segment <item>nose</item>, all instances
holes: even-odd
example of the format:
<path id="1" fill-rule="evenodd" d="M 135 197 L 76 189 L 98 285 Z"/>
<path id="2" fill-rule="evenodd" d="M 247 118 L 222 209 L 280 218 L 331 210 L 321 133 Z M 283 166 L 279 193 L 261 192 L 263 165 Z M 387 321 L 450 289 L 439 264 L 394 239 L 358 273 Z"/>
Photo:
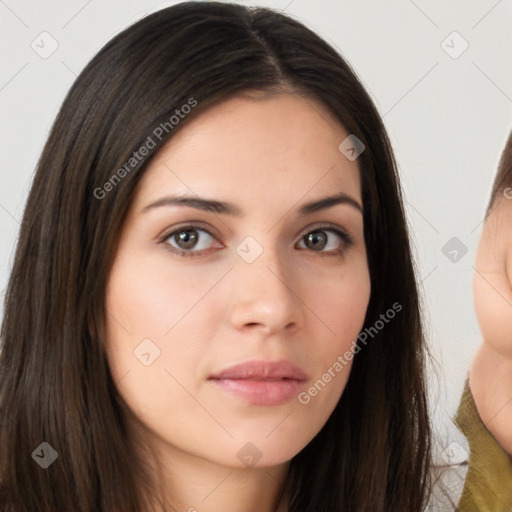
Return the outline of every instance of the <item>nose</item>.
<path id="1" fill-rule="evenodd" d="M 260 330 L 267 336 L 284 331 L 289 334 L 298 329 L 304 317 L 303 303 L 298 295 L 298 283 L 292 268 L 286 268 L 286 263 L 276 250 L 265 248 L 259 257 L 250 264 L 241 257 L 236 263 L 233 273 L 233 287 L 231 295 L 232 299 L 230 316 L 232 325 L 239 330 Z"/>

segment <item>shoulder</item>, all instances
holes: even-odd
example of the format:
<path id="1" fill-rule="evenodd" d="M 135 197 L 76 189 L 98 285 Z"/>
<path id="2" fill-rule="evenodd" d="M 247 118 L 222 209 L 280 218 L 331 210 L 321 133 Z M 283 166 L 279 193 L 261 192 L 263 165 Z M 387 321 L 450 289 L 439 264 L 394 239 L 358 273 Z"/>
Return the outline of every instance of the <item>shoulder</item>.
<path id="1" fill-rule="evenodd" d="M 495 439 L 486 427 L 479 415 L 467 380 L 454 421 L 469 443 L 469 460 L 468 469 L 463 489 L 457 510 L 461 512 L 467 512 L 477 510 L 512 510 L 512 460 Z"/>

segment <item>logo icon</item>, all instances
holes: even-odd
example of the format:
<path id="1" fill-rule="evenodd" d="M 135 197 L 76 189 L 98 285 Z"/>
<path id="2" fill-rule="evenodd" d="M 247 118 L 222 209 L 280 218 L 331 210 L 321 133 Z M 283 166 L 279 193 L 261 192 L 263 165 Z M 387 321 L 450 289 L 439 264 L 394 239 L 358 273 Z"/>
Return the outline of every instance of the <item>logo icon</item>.
<path id="1" fill-rule="evenodd" d="M 450 466 L 454 467 L 468 460 L 468 453 L 460 444 L 456 442 L 452 442 L 441 454 L 441 456 Z"/>
<path id="2" fill-rule="evenodd" d="M 441 43 L 441 48 L 453 59 L 457 59 L 468 49 L 469 45 L 467 41 L 461 34 L 456 31 L 452 31 Z"/>
<path id="3" fill-rule="evenodd" d="M 150 339 L 146 338 L 135 348 L 133 352 L 136 358 L 140 361 L 146 366 L 150 366 L 160 355 L 161 352 L 158 346 Z"/>
<path id="4" fill-rule="evenodd" d="M 365 146 L 361 140 L 354 134 L 350 134 L 349 136 L 342 141 L 338 147 L 339 150 L 348 160 L 353 161 L 357 159 L 360 154 L 362 154 L 365 149 Z"/>
<path id="5" fill-rule="evenodd" d="M 247 442 L 237 453 L 237 456 L 241 462 L 250 467 L 257 463 L 261 459 L 262 455 L 261 451 L 251 442 Z"/>
<path id="6" fill-rule="evenodd" d="M 59 45 L 58 43 L 52 35 L 45 31 L 42 31 L 31 43 L 31 48 L 43 59 L 47 59 L 58 49 Z"/>
<path id="7" fill-rule="evenodd" d="M 44 469 L 47 469 L 58 457 L 58 453 L 54 450 L 52 446 L 46 442 L 42 442 L 31 454 L 32 458 Z"/>
<path id="8" fill-rule="evenodd" d="M 460 239 L 456 237 L 452 237 L 442 248 L 443 253 L 451 262 L 455 263 L 459 262 L 462 258 L 468 251 L 467 247 Z"/>
<path id="9" fill-rule="evenodd" d="M 236 247 L 236 251 L 238 255 L 248 263 L 254 262 L 263 252 L 263 248 L 252 236 L 248 236 Z"/>

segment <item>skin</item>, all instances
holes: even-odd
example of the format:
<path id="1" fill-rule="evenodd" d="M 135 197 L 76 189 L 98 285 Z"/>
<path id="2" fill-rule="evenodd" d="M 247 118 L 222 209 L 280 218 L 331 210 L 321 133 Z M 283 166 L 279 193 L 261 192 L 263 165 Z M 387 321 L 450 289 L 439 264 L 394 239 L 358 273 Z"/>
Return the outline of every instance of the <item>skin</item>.
<path id="1" fill-rule="evenodd" d="M 281 405 L 255 405 L 221 389 L 207 379 L 211 374 L 252 359 L 289 359 L 309 375 L 303 389 L 308 389 L 351 345 L 362 328 L 370 296 L 370 283 L 361 211 L 346 202 L 302 217 L 297 212 L 300 205 L 343 191 L 362 207 L 358 161 L 349 161 L 337 148 L 349 133 L 319 104 L 290 93 L 264 97 L 247 94 L 233 97 L 197 116 L 169 141 L 150 164 L 139 183 L 123 227 L 106 288 L 107 358 L 119 392 L 143 430 L 145 441 L 158 456 L 159 463 L 152 466 L 177 511 L 265 512 L 286 510 L 286 499 L 278 505 L 278 495 L 291 459 L 320 431 L 338 402 L 349 376 L 351 364 L 345 367 L 305 406 L 296 397 Z M 185 206 L 169 205 L 142 211 L 145 206 L 170 194 L 185 194 L 232 202 L 245 213 L 242 217 L 202 211 Z M 172 253 L 168 248 L 184 248 L 177 235 L 160 239 L 174 229 L 185 227 L 193 220 L 212 233 L 197 231 L 196 258 Z M 145 337 L 160 348 L 160 356 L 146 367 L 132 353 Z M 264 252 L 249 264 L 235 250 L 247 236 L 253 236 Z M 237 458 L 238 451 L 249 441 L 261 452 L 261 458 L 250 467 Z M 305 235 L 323 229 L 327 244 L 321 248 L 307 247 Z M 330 223 L 349 233 L 355 244 L 347 247 L 341 237 L 325 228 Z"/>
<path id="2" fill-rule="evenodd" d="M 469 383 L 479 414 L 486 426 L 507 453 L 512 457 L 512 374 L 512 233 L 510 229 L 512 222 L 512 199 L 504 195 L 493 209 L 485 222 L 477 253 L 473 283 L 475 309 L 484 340 L 475 356 L 471 370 Z"/>

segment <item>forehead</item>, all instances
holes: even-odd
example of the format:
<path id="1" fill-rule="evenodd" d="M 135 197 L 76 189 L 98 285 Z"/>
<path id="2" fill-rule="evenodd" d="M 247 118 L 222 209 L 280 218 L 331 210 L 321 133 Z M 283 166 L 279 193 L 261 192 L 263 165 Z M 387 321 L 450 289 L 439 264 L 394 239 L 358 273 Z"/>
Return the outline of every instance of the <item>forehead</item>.
<path id="1" fill-rule="evenodd" d="M 351 161 L 339 150 L 339 145 L 350 135 L 337 119 L 321 103 L 297 94 L 281 93 L 274 95 L 259 96 L 240 94 L 207 109 L 182 127 L 159 151 L 146 170 L 138 186 L 136 201 L 141 202 L 163 191 L 203 195 L 221 194 L 268 202 L 285 200 L 296 201 L 308 194 L 316 195 L 341 191 L 348 193 L 361 202 L 359 166 L 357 160 Z"/>

